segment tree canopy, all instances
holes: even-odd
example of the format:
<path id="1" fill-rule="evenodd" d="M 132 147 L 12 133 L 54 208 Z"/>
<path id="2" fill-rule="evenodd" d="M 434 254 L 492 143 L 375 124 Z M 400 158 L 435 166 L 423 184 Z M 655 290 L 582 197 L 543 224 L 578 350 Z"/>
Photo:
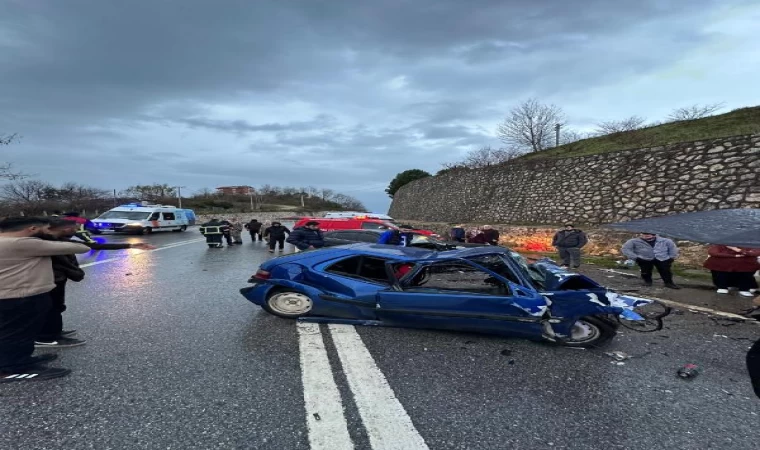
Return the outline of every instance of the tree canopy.
<path id="1" fill-rule="evenodd" d="M 396 192 L 403 186 L 413 181 L 431 176 L 431 174 L 421 169 L 410 169 L 397 174 L 395 178 L 390 183 L 386 191 L 389 197 L 393 198 Z"/>

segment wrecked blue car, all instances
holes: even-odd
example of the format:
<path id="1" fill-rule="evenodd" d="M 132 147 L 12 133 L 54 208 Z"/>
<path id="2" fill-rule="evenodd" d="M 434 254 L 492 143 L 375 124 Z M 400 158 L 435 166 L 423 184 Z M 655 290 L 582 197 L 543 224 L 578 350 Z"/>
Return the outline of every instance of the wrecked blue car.
<path id="1" fill-rule="evenodd" d="M 452 330 L 494 334 L 549 341 L 569 346 L 586 347 L 600 346 L 613 338 L 620 323 L 648 321 L 634 310 L 653 302 L 649 300 L 620 295 L 601 286 L 586 276 L 566 272 L 548 259 L 530 264 L 519 254 L 506 248 L 493 246 L 443 251 L 372 244 L 353 244 L 284 256 L 266 261 L 249 281 L 253 285 L 240 290 L 244 297 L 276 316 L 307 321 Z"/>

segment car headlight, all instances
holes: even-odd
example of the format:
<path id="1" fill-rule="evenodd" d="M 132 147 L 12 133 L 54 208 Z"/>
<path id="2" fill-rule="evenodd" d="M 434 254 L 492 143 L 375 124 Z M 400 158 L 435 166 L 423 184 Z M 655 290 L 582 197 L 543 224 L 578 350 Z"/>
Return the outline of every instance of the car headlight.
<path id="1" fill-rule="evenodd" d="M 125 226 L 134 226 L 139 227 L 143 225 L 140 223 L 130 223 Z"/>

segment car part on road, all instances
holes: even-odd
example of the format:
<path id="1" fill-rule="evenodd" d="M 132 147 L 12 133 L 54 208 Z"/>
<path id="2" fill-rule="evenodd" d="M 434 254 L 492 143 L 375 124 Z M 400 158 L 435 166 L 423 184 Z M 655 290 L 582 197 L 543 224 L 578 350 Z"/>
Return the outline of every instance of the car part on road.
<path id="1" fill-rule="evenodd" d="M 692 379 L 698 376 L 700 371 L 698 366 L 694 364 L 687 364 L 677 371 L 678 378 L 686 379 Z"/>
<path id="2" fill-rule="evenodd" d="M 0 383 L 20 382 L 29 381 L 37 381 L 46 380 L 63 377 L 71 373 L 70 369 L 56 368 L 41 367 L 39 368 L 26 370 L 16 373 L 0 372 Z"/>

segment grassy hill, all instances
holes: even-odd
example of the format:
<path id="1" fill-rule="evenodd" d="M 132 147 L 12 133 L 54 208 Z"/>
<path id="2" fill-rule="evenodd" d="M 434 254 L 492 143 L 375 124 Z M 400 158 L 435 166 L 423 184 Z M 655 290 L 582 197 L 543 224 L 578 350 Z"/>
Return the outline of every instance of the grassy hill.
<path id="1" fill-rule="evenodd" d="M 559 158 L 589 155 L 629 149 L 652 147 L 681 142 L 687 142 L 747 134 L 760 133 L 760 106 L 737 109 L 727 113 L 699 119 L 667 123 L 648 127 L 633 131 L 607 135 L 586 139 L 543 151 L 522 156 L 519 160 L 543 158 Z"/>

